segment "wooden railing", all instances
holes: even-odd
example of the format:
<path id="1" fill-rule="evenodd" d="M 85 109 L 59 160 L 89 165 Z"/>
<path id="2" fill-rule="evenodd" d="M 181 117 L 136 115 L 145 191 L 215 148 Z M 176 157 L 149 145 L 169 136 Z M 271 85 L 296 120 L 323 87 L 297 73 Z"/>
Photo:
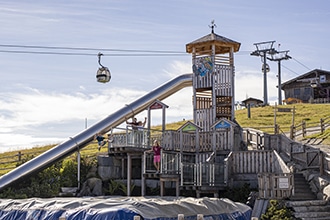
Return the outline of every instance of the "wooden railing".
<path id="1" fill-rule="evenodd" d="M 321 173 L 319 174 L 324 175 L 328 175 L 326 176 L 330 177 L 330 155 L 329 153 L 321 152 L 321 168 L 320 166 Z"/>
<path id="2" fill-rule="evenodd" d="M 305 121 L 303 121 L 299 124 L 292 126 L 291 125 L 290 134 L 290 138 L 293 139 L 297 139 L 302 137 L 302 138 L 315 133 L 320 133 L 322 134 L 329 126 L 330 128 L 330 116 L 329 116 L 325 118 L 321 118 L 319 122 L 313 122 L 315 123 L 310 122 L 308 123 Z"/>
<path id="3" fill-rule="evenodd" d="M 294 178 L 292 173 L 283 173 L 279 174 L 267 173 L 260 173 L 262 174 L 258 174 L 259 198 L 270 199 L 281 199 L 288 198 L 292 195 L 293 191 L 294 182 Z"/>
<path id="4" fill-rule="evenodd" d="M 16 152 L 17 151 L 11 152 L 10 151 L 10 155 L 2 157 L 0 157 L 0 164 L 2 165 L 0 169 L 0 175 L 4 174 L 16 168 L 18 163 L 22 162 L 24 158 L 35 157 L 45 152 L 47 150 L 38 150 L 34 151 L 29 151 L 25 153 L 24 153 L 20 151 Z M 92 157 L 96 157 L 95 151 L 91 149 L 87 149 L 83 148 L 85 149 L 80 149 L 80 152 L 85 155 L 85 157 L 89 158 Z"/>
<path id="5" fill-rule="evenodd" d="M 276 124 L 271 126 L 267 126 L 248 128 L 244 128 L 247 130 L 252 133 L 252 134 L 256 132 L 260 135 L 264 132 L 268 134 L 274 134 L 287 133 L 290 138 L 294 140 L 297 139 L 301 139 L 309 135 L 316 134 L 314 133 L 319 133 L 323 134 L 323 133 L 326 129 L 330 127 L 330 116 L 323 118 L 321 118 L 319 122 L 310 122 L 302 121 L 302 122 L 298 124 L 285 127 L 278 124 Z M 260 141 L 257 136 L 255 140 L 251 139 L 251 144 L 263 144 L 260 142 L 263 137 L 258 137 L 260 138 L 261 138 Z M 250 135 L 246 133 L 245 133 L 245 135 Z M 249 140 L 249 138 L 246 139 Z"/>
<path id="6" fill-rule="evenodd" d="M 109 135 L 109 139 L 111 139 L 110 147 L 114 146 L 119 147 L 134 147 L 145 148 L 149 148 L 150 145 L 149 132 L 147 129 L 142 128 L 138 128 L 134 129 L 130 126 L 125 127 L 127 128 L 116 128 L 112 129 L 110 134 Z"/>
<path id="7" fill-rule="evenodd" d="M 228 174 L 232 174 L 234 175 L 239 174 L 256 173 L 254 174 L 267 172 L 272 173 L 291 173 L 289 168 L 278 154 L 276 151 L 264 150 L 252 150 L 250 151 L 235 151 L 230 153 L 226 159 L 228 164 L 227 168 L 228 170 Z"/>
<path id="8" fill-rule="evenodd" d="M 243 131 L 243 140 L 248 146 L 252 146 L 255 149 L 261 150 L 264 149 L 264 132 L 251 128 L 244 128 Z"/>
<path id="9" fill-rule="evenodd" d="M 284 160 L 294 162 L 301 169 L 312 169 L 319 170 L 320 174 L 330 177 L 330 154 L 323 151 L 310 145 L 301 143 L 291 139 L 285 135 L 281 134 L 276 135 L 264 133 L 260 131 L 253 129 L 247 129 L 249 128 L 243 130 L 243 135 L 244 141 L 249 144 L 255 149 L 263 149 L 276 150 L 281 156 Z"/>
<path id="10" fill-rule="evenodd" d="M 288 197 L 291 195 L 293 187 L 293 175 L 291 171 L 276 151 L 260 150 L 258 151 L 247 151 L 231 152 L 225 160 L 225 180 L 231 182 L 230 178 L 235 178 L 235 176 L 240 176 L 255 175 L 258 179 L 259 196 L 262 198 L 279 198 Z"/>

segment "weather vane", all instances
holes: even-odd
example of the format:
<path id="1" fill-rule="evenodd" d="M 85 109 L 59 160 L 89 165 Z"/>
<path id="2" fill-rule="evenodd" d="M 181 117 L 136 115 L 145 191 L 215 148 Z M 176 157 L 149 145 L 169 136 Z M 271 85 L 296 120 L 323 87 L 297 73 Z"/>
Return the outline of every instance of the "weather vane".
<path id="1" fill-rule="evenodd" d="M 212 20 L 211 23 L 212 24 L 208 26 L 212 29 L 212 33 L 214 33 L 214 28 L 217 27 L 214 20 Z"/>

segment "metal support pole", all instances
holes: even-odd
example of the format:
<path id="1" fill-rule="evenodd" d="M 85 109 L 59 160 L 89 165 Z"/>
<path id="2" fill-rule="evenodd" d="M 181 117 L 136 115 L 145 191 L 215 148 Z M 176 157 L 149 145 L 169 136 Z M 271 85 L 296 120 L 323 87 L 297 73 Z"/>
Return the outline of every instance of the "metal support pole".
<path id="1" fill-rule="evenodd" d="M 275 41 L 270 41 L 266 42 L 262 42 L 253 44 L 256 46 L 257 50 L 251 53 L 250 55 L 256 56 L 260 56 L 263 64 L 263 70 L 262 68 L 263 74 L 263 95 L 264 101 L 263 105 L 268 105 L 267 83 L 267 73 L 269 70 L 269 68 L 266 62 L 267 56 L 267 55 L 271 55 L 277 53 L 277 52 L 273 47 L 273 45 Z"/>
<path id="2" fill-rule="evenodd" d="M 288 55 L 288 52 L 290 51 L 276 51 L 275 53 L 270 56 L 272 57 L 268 57 L 266 58 L 272 61 L 278 61 L 278 94 L 278 104 L 281 105 L 282 105 L 282 101 L 281 82 L 281 60 L 287 60 L 292 58 Z"/>
<path id="3" fill-rule="evenodd" d="M 266 61 L 266 53 L 264 53 L 263 56 L 263 87 L 264 103 L 262 104 L 266 105 L 268 104 L 268 100 L 267 87 L 267 71 L 266 64 L 267 66 Z"/>
<path id="4" fill-rule="evenodd" d="M 281 84 L 281 60 L 279 60 L 278 63 L 278 104 L 281 105 L 282 105 L 282 99 Z"/>

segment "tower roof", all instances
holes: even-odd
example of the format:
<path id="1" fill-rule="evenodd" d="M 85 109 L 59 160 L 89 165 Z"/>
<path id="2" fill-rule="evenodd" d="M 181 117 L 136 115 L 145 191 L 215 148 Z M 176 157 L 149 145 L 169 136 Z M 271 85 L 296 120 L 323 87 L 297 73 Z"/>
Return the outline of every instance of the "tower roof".
<path id="1" fill-rule="evenodd" d="M 241 44 L 237 42 L 222 36 L 218 35 L 213 32 L 209 34 L 194 41 L 190 43 L 186 44 L 186 51 L 187 53 L 191 53 L 193 52 L 193 48 L 195 48 L 195 52 L 199 54 L 208 54 L 212 49 L 212 45 L 215 44 L 215 54 L 221 54 L 228 53 L 230 52 L 230 48 L 233 47 L 234 51 L 235 52 L 239 51 L 240 45 Z"/>

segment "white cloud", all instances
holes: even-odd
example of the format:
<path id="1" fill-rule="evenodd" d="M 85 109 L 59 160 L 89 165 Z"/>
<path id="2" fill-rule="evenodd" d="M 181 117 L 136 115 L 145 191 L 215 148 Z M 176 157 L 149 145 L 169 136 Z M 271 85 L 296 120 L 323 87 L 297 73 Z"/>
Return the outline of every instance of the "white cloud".
<path id="1" fill-rule="evenodd" d="M 176 61 L 172 61 L 174 62 L 170 63 L 169 68 L 163 71 L 171 78 L 173 78 L 182 74 L 188 73 L 192 73 L 192 66 L 191 62 Z"/>
<path id="2" fill-rule="evenodd" d="M 297 8 L 297 4 L 288 4 L 282 0 L 276 4 L 287 4 L 279 20 L 273 20 L 269 27 L 269 19 L 259 23 L 259 16 L 267 15 L 269 4 L 261 1 L 239 7 L 230 1 L 220 3 L 216 1 L 210 2 L 193 2 L 189 11 L 182 11 L 186 2 L 176 2 L 175 7 L 171 4 L 165 3 L 130 2 L 113 1 L 96 4 L 92 1 L 67 1 L 35 3 L 19 0 L 0 3 L 0 9 L 2 44 L 102 48 L 184 51 L 186 43 L 209 33 L 208 23 L 214 18 L 218 26 L 215 30 L 217 34 L 237 40 L 242 43 L 240 56 L 235 56 L 235 100 L 240 101 L 248 97 L 263 99 L 263 78 L 258 59 L 249 55 L 254 48 L 253 43 L 265 40 L 275 40 L 283 45 L 283 49 L 288 49 L 293 59 L 283 62 L 285 66 L 300 74 L 305 73 L 306 69 L 294 59 L 311 68 L 327 67 L 327 48 L 323 45 L 328 45 L 327 30 L 328 21 L 326 17 L 329 13 L 325 4 L 302 4 Z M 88 117 L 88 124 L 101 119 L 128 104 L 170 79 L 182 74 L 192 72 L 190 55 L 178 57 L 147 57 L 105 56 L 102 63 L 110 68 L 113 77 L 108 87 L 95 83 L 95 71 L 98 66 L 96 54 L 100 51 L 95 51 L 95 57 L 87 56 L 63 56 L 22 54 L 1 52 L 0 71 L 2 82 L 0 89 L 0 150 L 6 146 L 15 146 L 51 142 L 65 138 L 80 131 L 84 119 Z M 169 106 L 166 112 L 169 121 L 192 118 L 192 109 L 191 104 L 192 88 L 186 88 L 162 101 Z M 268 75 L 268 97 L 271 102 L 277 95 L 276 63 L 271 63 L 271 71 Z M 162 114 L 154 112 L 153 124 L 159 124 Z M 283 82 L 297 76 L 283 73 Z M 311 22 L 315 23 L 313 32 L 306 32 L 305 27 L 311 27 Z M 287 20 L 299 25 L 293 31 Z M 300 26 L 299 21 L 309 21 L 307 26 Z M 319 14 L 311 19 L 306 13 Z M 224 7 L 228 9 L 225 13 L 217 13 Z M 189 16 L 202 11 L 197 17 Z M 257 9 L 261 12 L 255 17 Z M 237 12 L 242 16 L 237 19 Z M 144 112 L 138 117 L 144 117 Z M 234 7 L 235 13 L 230 12 Z"/>
<path id="3" fill-rule="evenodd" d="M 91 121 L 96 121 L 101 119 L 142 95 L 146 93 L 142 91 L 134 91 L 126 89 L 111 88 L 113 89 L 104 90 L 102 94 L 75 93 L 75 94 L 51 93 L 47 91 L 41 91 L 34 89 L 30 89 L 24 93 L 10 94 L 11 100 L 0 101 L 0 124 L 2 125 L 0 131 L 0 152 L 2 147 L 25 144 L 29 145 L 41 142 L 47 143 L 57 141 L 62 138 L 74 134 L 66 134 L 53 130 L 54 125 L 58 130 L 61 126 L 71 126 L 64 123 L 77 123 L 77 121 L 81 121 L 86 118 Z M 46 134 L 43 132 L 49 132 L 49 130 L 55 132 Z M 36 132 L 35 129 L 41 129 Z M 16 132 L 24 132 L 21 134 Z"/>

